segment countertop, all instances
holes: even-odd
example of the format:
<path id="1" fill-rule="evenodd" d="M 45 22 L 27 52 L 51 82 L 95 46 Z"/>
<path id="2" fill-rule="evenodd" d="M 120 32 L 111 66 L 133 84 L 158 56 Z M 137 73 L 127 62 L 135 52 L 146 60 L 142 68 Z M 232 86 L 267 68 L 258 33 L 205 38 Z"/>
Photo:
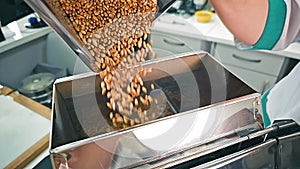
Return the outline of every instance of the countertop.
<path id="1" fill-rule="evenodd" d="M 35 15 L 31 14 L 19 20 L 13 22 L 4 27 L 0 28 L 3 30 L 4 35 L 7 39 L 4 41 L 0 42 L 0 53 L 2 53 L 19 46 L 39 38 L 48 34 L 53 31 L 52 28 L 48 27 L 39 28 L 31 29 L 26 28 L 25 25 L 28 21 L 28 18 L 33 16 Z"/>
<path id="2" fill-rule="evenodd" d="M 211 21 L 207 23 L 199 23 L 195 16 L 186 17 L 173 14 L 166 13 L 157 20 L 153 29 L 162 32 L 171 33 L 188 37 L 195 39 L 203 40 L 213 42 L 234 46 L 233 35 L 229 31 L 223 24 L 217 14 L 214 14 Z M 265 52 L 283 56 L 300 60 L 300 43 L 294 43 L 284 50 L 280 51 L 271 51 L 261 50 L 261 52 Z"/>

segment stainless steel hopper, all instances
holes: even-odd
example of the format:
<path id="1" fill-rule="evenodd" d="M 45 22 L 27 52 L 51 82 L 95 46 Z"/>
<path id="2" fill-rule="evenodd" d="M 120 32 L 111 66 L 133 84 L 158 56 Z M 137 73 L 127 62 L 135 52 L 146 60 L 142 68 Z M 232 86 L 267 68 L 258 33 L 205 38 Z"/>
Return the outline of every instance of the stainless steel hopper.
<path id="1" fill-rule="evenodd" d="M 236 140 L 251 133 L 261 130 L 262 122 L 260 100 L 260 95 L 231 73 L 206 52 L 193 52 L 161 59 L 149 61 L 144 64 L 145 68 L 151 67 L 153 71 L 143 78 L 145 83 L 155 83 L 157 87 L 165 93 L 167 100 L 164 110 L 154 120 L 127 128 L 115 130 L 112 126 L 109 117 L 109 111 L 106 105 L 106 97 L 102 95 L 99 87 L 101 80 L 97 73 L 91 73 L 60 79 L 55 82 L 54 89 L 54 97 L 50 151 L 54 166 L 58 168 L 64 166 L 84 168 L 101 168 L 101 166 L 113 168 L 131 168 L 136 167 L 149 168 L 174 162 L 183 156 L 188 157 L 190 152 L 186 154 L 184 152 L 200 146 L 202 152 L 207 153 L 223 145 L 234 144 Z"/>

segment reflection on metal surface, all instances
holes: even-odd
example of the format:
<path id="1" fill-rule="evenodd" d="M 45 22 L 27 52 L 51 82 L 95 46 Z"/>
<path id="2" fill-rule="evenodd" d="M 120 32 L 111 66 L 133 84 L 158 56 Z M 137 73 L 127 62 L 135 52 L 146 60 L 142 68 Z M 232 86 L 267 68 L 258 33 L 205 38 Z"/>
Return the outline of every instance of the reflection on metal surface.
<path id="1" fill-rule="evenodd" d="M 200 147 L 202 154 L 219 148 L 223 145 L 233 144 L 238 137 L 244 140 L 243 136 L 254 131 L 261 130 L 255 118 L 255 114 L 260 114 L 262 108 L 257 106 L 254 113 L 253 103 L 259 99 L 260 95 L 246 85 L 225 69 L 207 53 L 195 52 L 146 62 L 144 67 L 152 68 L 152 72 L 143 77 L 145 83 L 152 82 L 159 88 L 153 91 L 152 95 L 158 95 L 161 103 L 153 106 L 152 110 L 159 112 L 164 108 L 164 113 L 151 121 L 131 127 L 117 130 L 112 127 L 109 117 L 109 111 L 106 105 L 106 97 L 102 96 L 99 85 L 101 81 L 97 74 L 92 73 L 60 79 L 54 84 L 54 101 L 51 139 L 50 148 L 54 165 L 58 163 L 61 167 L 84 168 L 107 166 L 113 168 L 152 167 L 173 162 L 181 158 L 178 154 L 185 151 L 181 156 L 189 156 L 196 152 L 194 147 Z M 70 154 L 71 158 L 62 157 L 56 154 Z M 168 106 L 159 106 L 163 103 Z"/>

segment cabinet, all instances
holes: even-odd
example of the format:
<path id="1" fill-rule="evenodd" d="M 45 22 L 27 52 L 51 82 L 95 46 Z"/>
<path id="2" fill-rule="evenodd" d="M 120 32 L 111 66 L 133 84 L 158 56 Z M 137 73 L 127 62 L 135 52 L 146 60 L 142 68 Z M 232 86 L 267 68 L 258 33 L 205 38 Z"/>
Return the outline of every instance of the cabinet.
<path id="1" fill-rule="evenodd" d="M 170 33 L 165 33 L 157 31 L 152 31 L 151 33 L 151 37 L 153 41 L 153 45 L 152 47 L 154 51 L 158 57 L 163 57 L 187 52 L 203 50 L 205 51 L 209 51 L 210 49 L 210 43 L 206 41 L 201 40 L 174 34 Z"/>
<path id="2" fill-rule="evenodd" d="M 216 44 L 214 50 L 214 56 L 222 63 L 223 63 L 226 68 L 238 77 L 244 81 L 255 90 L 262 93 L 273 86 L 276 82 L 279 76 L 283 66 L 286 62 L 285 61 L 285 57 L 279 55 L 266 53 L 261 51 L 257 51 L 241 50 L 238 49 L 234 46 L 225 45 L 221 44 Z"/>

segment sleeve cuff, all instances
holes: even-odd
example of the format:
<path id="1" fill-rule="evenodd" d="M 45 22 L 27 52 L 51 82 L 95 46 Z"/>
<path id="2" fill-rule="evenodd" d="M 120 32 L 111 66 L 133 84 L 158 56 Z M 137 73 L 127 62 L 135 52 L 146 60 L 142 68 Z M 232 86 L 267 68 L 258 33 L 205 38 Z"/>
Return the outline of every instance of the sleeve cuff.
<path id="1" fill-rule="evenodd" d="M 276 44 L 280 38 L 282 34 L 284 28 L 286 17 L 287 10 L 286 5 L 284 0 L 269 0 L 269 8 L 268 15 L 265 27 L 263 33 L 258 42 L 254 45 L 252 49 L 264 49 L 271 50 Z"/>
<path id="2" fill-rule="evenodd" d="M 264 127 L 266 128 L 271 125 L 271 122 L 267 112 L 267 106 L 266 108 L 267 102 L 267 98 L 269 94 L 271 89 L 268 90 L 268 91 L 263 94 L 261 98 L 262 108 L 263 117 L 264 123 Z"/>

